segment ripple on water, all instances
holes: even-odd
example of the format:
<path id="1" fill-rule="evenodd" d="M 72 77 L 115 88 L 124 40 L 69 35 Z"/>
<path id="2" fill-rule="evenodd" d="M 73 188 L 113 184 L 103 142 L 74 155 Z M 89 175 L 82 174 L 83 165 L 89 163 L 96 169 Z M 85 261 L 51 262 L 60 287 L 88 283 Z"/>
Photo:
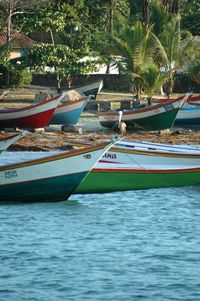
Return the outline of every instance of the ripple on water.
<path id="1" fill-rule="evenodd" d="M 200 214 L 200 206 L 199 187 L 187 187 L 175 189 L 158 189 L 112 193 L 108 194 L 78 195 L 71 196 L 69 201 L 60 203 L 4 205 L 0 206 L 1 229 L 0 234 L 0 301 L 23 301 L 28 300 L 45 301 L 72 300 L 76 301 L 83 300 L 99 301 L 106 300 L 171 300 L 198 300 L 200 293 L 199 263 L 200 245 L 200 240 L 199 236 L 200 228 L 199 218 Z"/>

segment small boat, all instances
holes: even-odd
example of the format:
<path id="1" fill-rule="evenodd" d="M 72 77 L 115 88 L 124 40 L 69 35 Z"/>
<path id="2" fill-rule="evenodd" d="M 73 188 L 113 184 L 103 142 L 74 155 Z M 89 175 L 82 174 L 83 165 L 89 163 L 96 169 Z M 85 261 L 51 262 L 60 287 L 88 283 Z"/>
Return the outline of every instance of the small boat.
<path id="1" fill-rule="evenodd" d="M 196 95 L 198 96 L 189 96 L 186 103 L 185 104 L 179 111 L 176 117 L 175 122 L 176 125 L 196 125 L 196 126 L 200 125 L 200 95 Z M 153 102 L 156 103 L 165 103 L 170 100 L 168 99 L 154 99 Z"/>
<path id="2" fill-rule="evenodd" d="M 112 144 L 106 142 L 95 146 L 86 147 L 82 149 L 76 150 L 69 152 L 64 152 L 57 154 L 44 156 L 43 158 L 10 164 L 7 164 L 0 159 L 1 166 L 0 167 L 0 202 L 3 203 L 30 202 L 37 202 L 64 201 L 70 196 L 94 165 Z"/>
<path id="3" fill-rule="evenodd" d="M 103 87 L 103 80 L 99 80 L 90 83 L 75 87 L 76 88 L 71 89 L 71 88 L 62 92 L 68 92 L 75 91 L 79 93 L 83 93 L 85 97 L 86 96 L 92 95 L 94 100 Z M 26 88 L 36 89 L 41 91 L 42 90 L 47 91 L 45 92 L 44 93 L 45 97 L 49 97 L 49 91 L 48 93 L 49 87 L 45 86 L 31 85 L 25 85 Z M 51 90 L 52 92 L 57 94 L 57 93 L 51 86 Z M 42 100 L 41 99 L 41 97 L 39 97 L 40 100 L 37 100 L 38 102 Z"/>
<path id="4" fill-rule="evenodd" d="M 200 102 L 200 95 L 198 95 L 192 96 L 191 93 L 187 93 L 188 97 L 186 102 L 191 104 L 192 103 L 194 102 L 194 104 Z M 152 101 L 154 103 L 159 103 L 166 102 L 170 100 L 172 100 L 172 98 L 153 98 Z"/>
<path id="5" fill-rule="evenodd" d="M 177 115 L 179 111 L 185 103 L 188 96 L 184 96 L 173 100 L 168 101 L 164 103 L 161 103 L 136 109 L 120 111 L 99 112 L 97 113 L 101 125 L 107 128 L 118 128 L 121 121 L 125 123 L 127 127 L 131 127 L 138 126 L 145 130 L 152 131 L 168 129 L 172 127 L 175 121 Z"/>
<path id="6" fill-rule="evenodd" d="M 178 145 L 172 146 L 163 144 L 145 143 L 138 143 L 126 141 L 120 141 L 103 156 L 84 180 L 78 187 L 74 193 L 97 193 L 117 191 L 122 191 L 138 189 L 147 189 L 154 188 L 175 187 L 192 185 L 196 185 L 200 184 L 200 148 L 186 145 Z"/>
<path id="7" fill-rule="evenodd" d="M 78 99 L 72 99 L 72 100 L 68 97 L 69 93 L 70 92 L 64 92 L 60 98 L 60 103 L 56 109 L 54 113 L 50 122 L 50 124 L 54 124 L 71 125 L 75 125 L 78 121 L 80 117 L 80 116 L 89 100 L 90 100 L 90 96 L 86 97 L 82 97 Z"/>
<path id="8" fill-rule="evenodd" d="M 190 104 L 199 105 L 200 105 L 200 94 L 198 95 L 197 95 L 189 97 L 187 102 Z"/>
<path id="9" fill-rule="evenodd" d="M 92 95 L 94 100 L 103 87 L 103 80 L 98 80 L 100 81 L 93 82 L 89 84 L 77 87 L 75 90 L 77 90 L 79 92 L 83 93 L 87 96 Z"/>
<path id="10" fill-rule="evenodd" d="M 20 138 L 24 136 L 23 133 L 24 132 L 20 133 L 19 133 L 7 136 L 7 137 L 0 138 L 0 153 L 6 150 L 7 150 L 8 147 L 15 142 L 20 139 Z"/>
<path id="11" fill-rule="evenodd" d="M 184 106 L 178 113 L 175 122 L 175 124 L 184 125 L 189 125 L 200 126 L 200 102 L 199 104 L 196 102 L 190 102 L 185 105 Z"/>
<path id="12" fill-rule="evenodd" d="M 45 127 L 50 121 L 54 112 L 58 105 L 60 100 L 59 95 L 55 95 L 57 96 L 47 99 L 39 103 L 30 105 L 24 107 L 16 108 L 5 108 L 0 110 L 0 127 L 3 128 L 11 128 L 32 129 Z"/>

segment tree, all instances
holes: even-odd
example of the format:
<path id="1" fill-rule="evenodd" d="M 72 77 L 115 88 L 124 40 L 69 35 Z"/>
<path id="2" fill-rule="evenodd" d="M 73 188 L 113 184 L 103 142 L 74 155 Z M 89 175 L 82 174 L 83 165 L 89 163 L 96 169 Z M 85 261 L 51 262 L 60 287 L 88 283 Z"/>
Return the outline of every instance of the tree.
<path id="1" fill-rule="evenodd" d="M 184 3 L 182 13 L 182 18 L 181 22 L 182 26 L 183 29 L 188 30 L 195 36 L 196 35 L 200 35 L 200 4 L 199 0 L 192 0 L 190 1 L 186 1 L 188 2 Z"/>
<path id="2" fill-rule="evenodd" d="M 112 39 L 113 34 L 115 34 L 124 27 L 127 23 L 130 15 L 129 8 L 127 0 L 102 0 L 99 9 L 104 16 L 102 18 L 104 26 L 103 27 L 101 23 L 101 31 L 102 33 L 106 38 L 103 48 L 101 46 L 101 54 L 105 57 L 107 64 L 107 69 L 106 73 L 109 74 L 110 72 L 110 64 L 111 66 L 113 48 Z M 104 29 L 104 32 L 102 32 L 102 29 Z"/>
<path id="3" fill-rule="evenodd" d="M 168 90 L 166 91 L 168 98 L 172 94 L 174 85 L 174 75 L 177 69 L 180 68 L 181 64 L 186 64 L 190 52 L 191 50 L 192 52 L 194 39 L 191 38 L 187 39 L 184 38 L 183 32 L 180 31 L 179 24 L 179 16 L 175 16 L 170 22 L 166 23 L 166 25 L 163 31 L 158 36 L 163 46 L 163 49 L 165 49 L 165 55 L 167 58 L 167 63 L 164 67 L 167 72 L 168 70 L 168 77 L 166 89 Z"/>
<path id="4" fill-rule="evenodd" d="M 10 45 L 11 37 L 12 21 L 13 17 L 18 16 L 16 15 L 33 12 L 33 9 L 39 5 L 40 7 L 48 1 L 49 0 L 41 0 L 39 4 L 37 0 L 0 0 L 0 16 L 2 23 L 2 25 L 5 25 L 7 29 L 6 55 L 7 55 L 5 63 L 9 69 L 9 64 L 8 62 L 10 54 Z M 7 85 L 9 85 L 10 78 L 9 77 L 9 73 L 8 71 L 6 75 L 7 79 Z"/>
<path id="5" fill-rule="evenodd" d="M 188 66 L 187 73 L 188 76 L 191 80 L 199 85 L 200 85 L 200 54 L 198 53 L 196 57 L 193 58 Z"/>
<path id="6" fill-rule="evenodd" d="M 150 64 L 146 67 L 142 69 L 140 74 L 142 81 L 142 86 L 144 90 L 145 93 L 146 91 L 148 98 L 148 103 L 151 104 L 153 93 L 157 90 L 166 82 L 167 78 L 167 72 L 161 72 L 160 68 L 156 65 L 153 63 L 151 64 Z"/>
<path id="7" fill-rule="evenodd" d="M 142 85 L 141 74 L 142 69 L 147 66 L 153 62 L 157 62 L 158 64 L 162 62 L 163 64 L 167 62 L 166 54 L 159 40 L 153 33 L 150 27 L 148 28 L 143 27 L 142 22 L 137 22 L 134 26 L 126 28 L 120 37 L 113 37 L 113 41 L 116 51 L 120 57 L 116 62 L 117 65 L 121 73 L 125 75 L 131 84 L 133 84 L 136 90 L 137 98 L 140 98 L 141 89 Z"/>
<path id="8" fill-rule="evenodd" d="M 57 82 L 57 90 L 60 91 L 61 89 L 61 82 L 64 77 L 68 77 L 68 78 L 72 75 L 77 75 L 82 74 L 95 70 L 95 62 L 82 60 L 80 59 L 84 57 L 89 53 L 83 51 L 83 49 L 72 50 L 72 49 L 65 45 L 55 45 L 44 43 L 46 44 L 42 44 L 35 45 L 27 54 L 22 60 L 22 65 L 25 67 L 29 67 L 33 70 L 39 71 L 43 73 L 54 72 L 58 75 L 57 79 L 59 79 Z M 50 71 L 46 70 L 49 66 Z"/>

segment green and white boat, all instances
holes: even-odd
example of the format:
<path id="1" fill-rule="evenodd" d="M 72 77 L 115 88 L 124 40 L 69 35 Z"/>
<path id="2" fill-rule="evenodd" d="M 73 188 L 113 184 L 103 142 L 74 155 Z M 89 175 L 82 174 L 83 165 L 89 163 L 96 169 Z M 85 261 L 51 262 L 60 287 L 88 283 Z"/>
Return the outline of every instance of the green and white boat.
<path id="1" fill-rule="evenodd" d="M 78 187 L 75 192 L 78 193 L 96 193 L 142 189 L 169 187 L 175 187 L 192 185 L 196 185 L 200 184 L 200 148 L 185 145 L 177 146 L 171 146 L 163 144 L 143 143 L 137 143 L 125 141 L 121 141 L 116 146 L 111 148 L 102 158 Z"/>
<path id="2" fill-rule="evenodd" d="M 119 127 L 120 122 L 124 122 L 127 127 L 133 127 L 138 126 L 145 130 L 150 131 L 155 131 L 159 130 L 170 129 L 173 125 L 175 121 L 177 115 L 179 111 L 185 103 L 189 95 L 182 97 L 165 102 L 148 106 L 142 108 L 120 111 L 97 112 L 100 124 L 104 127 L 114 129 Z"/>

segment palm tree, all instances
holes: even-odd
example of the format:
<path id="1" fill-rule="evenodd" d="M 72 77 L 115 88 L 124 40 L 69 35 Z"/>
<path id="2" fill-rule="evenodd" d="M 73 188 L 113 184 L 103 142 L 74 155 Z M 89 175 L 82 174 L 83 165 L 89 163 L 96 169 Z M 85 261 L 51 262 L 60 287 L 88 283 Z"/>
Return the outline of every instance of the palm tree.
<path id="1" fill-rule="evenodd" d="M 114 33 L 115 25 L 117 26 L 122 25 L 126 23 L 129 17 L 129 9 L 128 5 L 127 0 L 103 0 L 102 3 L 101 9 L 105 10 L 107 17 L 108 39 L 109 37 L 108 46 L 109 50 L 108 51 L 110 54 L 112 51 L 112 37 Z M 107 69 L 106 73 L 109 74 L 110 72 L 110 63 L 111 59 L 109 58 L 108 60 Z M 117 20 L 116 21 L 116 22 L 113 21 Z"/>
<path id="2" fill-rule="evenodd" d="M 148 98 L 148 104 L 151 104 L 153 93 L 160 88 L 166 80 L 167 78 L 167 73 L 165 72 L 161 72 L 159 67 L 153 63 L 148 66 L 142 69 L 141 74 L 140 74 L 142 81 L 142 86 L 144 90 L 145 93 L 146 91 Z"/>
<path id="3" fill-rule="evenodd" d="M 187 57 L 188 59 L 188 53 L 192 50 L 193 46 L 194 39 L 193 38 L 187 39 L 182 38 L 182 32 L 180 32 L 179 23 L 179 17 L 177 16 L 167 23 L 164 29 L 160 35 L 159 34 L 159 38 L 165 50 L 165 55 L 167 59 L 167 63 L 164 67 L 168 72 L 168 78 L 167 85 L 166 90 L 167 88 L 166 94 L 167 92 L 168 97 L 172 94 L 174 85 L 174 77 L 175 71 L 179 68 L 180 68 L 181 63 L 184 62 L 185 64 Z"/>
<path id="4" fill-rule="evenodd" d="M 163 62 L 163 64 L 167 62 L 166 54 L 160 42 L 156 36 L 152 32 L 151 28 L 144 28 L 141 22 L 137 22 L 134 26 L 125 28 L 120 37 L 113 37 L 113 42 L 116 52 L 119 56 L 118 61 L 117 59 L 116 64 L 122 74 L 125 74 L 130 83 L 133 84 L 136 90 L 136 96 L 139 100 L 141 91 L 142 83 L 140 75 L 142 69 L 147 66 L 153 62 Z"/>

